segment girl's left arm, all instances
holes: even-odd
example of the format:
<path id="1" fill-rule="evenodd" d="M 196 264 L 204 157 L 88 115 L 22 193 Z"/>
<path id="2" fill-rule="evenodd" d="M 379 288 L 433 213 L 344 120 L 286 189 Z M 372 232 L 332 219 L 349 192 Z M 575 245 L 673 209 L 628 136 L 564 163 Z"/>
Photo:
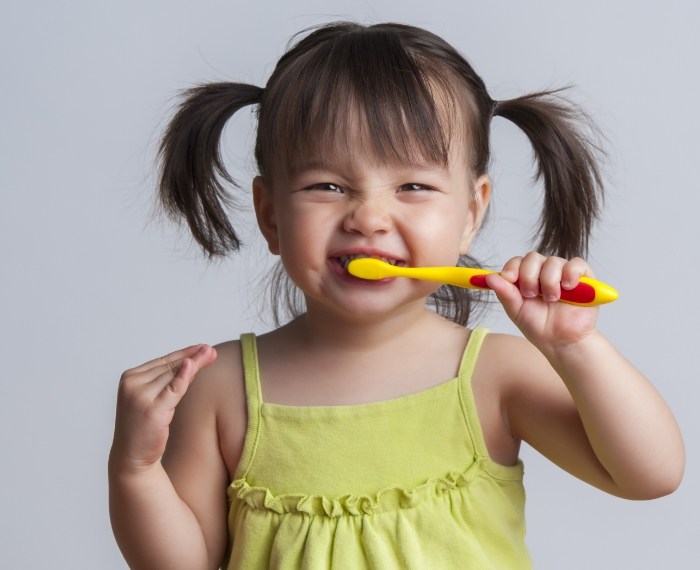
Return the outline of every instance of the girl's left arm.
<path id="1" fill-rule="evenodd" d="M 588 263 L 580 259 L 565 260 L 532 253 L 522 258 L 515 258 L 505 265 L 501 275 L 489 276 L 489 282 L 509 316 L 530 342 L 509 341 L 509 354 L 516 363 L 504 395 L 507 420 L 512 437 L 526 441 L 569 472 L 610 493 L 630 499 L 652 499 L 672 492 L 679 486 L 684 470 L 684 447 L 678 426 L 667 404 L 647 379 L 596 328 L 598 309 L 557 303 L 561 286 L 574 287 L 582 275 L 592 276 Z M 512 285 L 518 279 L 519 287 Z"/>

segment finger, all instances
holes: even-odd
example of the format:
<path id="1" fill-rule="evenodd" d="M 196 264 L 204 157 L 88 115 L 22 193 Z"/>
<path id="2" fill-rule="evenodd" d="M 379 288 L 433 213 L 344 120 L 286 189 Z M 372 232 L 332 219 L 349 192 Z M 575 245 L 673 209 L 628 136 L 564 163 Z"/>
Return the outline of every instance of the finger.
<path id="1" fill-rule="evenodd" d="M 193 363 L 195 367 L 195 373 L 212 363 L 217 359 L 217 350 L 213 347 L 205 344 L 200 346 L 199 350 L 195 352 L 192 356 L 188 357 Z"/>
<path id="2" fill-rule="evenodd" d="M 162 388 L 159 385 L 163 383 L 162 378 L 167 377 L 172 378 L 178 371 L 182 362 L 181 358 L 180 360 L 175 360 L 138 372 L 134 370 L 128 370 L 123 373 L 121 379 L 121 383 L 126 386 L 127 385 L 133 388 L 144 387 L 154 384 L 154 386 L 149 389 L 158 391 Z"/>
<path id="3" fill-rule="evenodd" d="M 216 360 L 216 350 L 209 346 L 204 345 L 193 355 L 183 359 L 176 373 L 166 372 L 157 378 L 151 383 L 154 391 L 154 398 L 158 401 L 174 407 L 180 400 L 187 390 L 199 371 Z"/>
<path id="4" fill-rule="evenodd" d="M 514 283 L 518 278 L 520 266 L 524 258 L 519 256 L 509 259 L 504 265 L 500 273 L 500 274 L 507 282 Z"/>
<path id="5" fill-rule="evenodd" d="M 157 370 L 161 372 L 158 376 L 170 374 L 174 377 L 180 370 L 185 361 L 189 361 L 194 368 L 194 374 L 214 361 L 217 356 L 216 350 L 211 346 L 203 344 L 199 346 L 197 350 L 192 354 L 179 360 L 172 360 L 160 366 L 153 368 L 144 374 L 152 374 Z"/>
<path id="6" fill-rule="evenodd" d="M 122 375 L 122 379 L 131 382 L 129 383 L 146 384 L 168 372 L 176 374 L 184 357 L 191 357 L 198 353 L 204 345 L 200 345 L 191 346 L 162 357 L 152 360 L 140 366 L 125 371 Z"/>
<path id="7" fill-rule="evenodd" d="M 564 266 L 562 272 L 562 288 L 569 290 L 575 288 L 582 276 L 594 277 L 593 272 L 589 264 L 581 258 L 575 257 L 568 261 Z"/>
<path id="8" fill-rule="evenodd" d="M 540 274 L 546 258 L 537 252 L 529 252 L 523 259 L 519 269 L 519 274 L 518 278 L 521 295 L 525 298 L 533 298 L 538 296 L 540 292 Z"/>
<path id="9" fill-rule="evenodd" d="M 177 373 L 171 377 L 165 373 L 160 380 L 165 380 L 163 387 L 154 399 L 154 403 L 167 409 L 174 409 L 184 396 L 195 377 L 196 373 L 193 361 L 189 358 L 184 358 Z"/>
<path id="10" fill-rule="evenodd" d="M 137 389 L 147 390 L 151 398 L 155 398 L 160 391 L 177 375 L 185 359 L 178 359 L 176 360 L 168 360 L 161 364 L 137 373 L 135 369 L 126 371 L 122 376 L 121 381 L 121 385 L 130 390 Z M 195 373 L 203 367 L 213 362 L 216 358 L 216 352 L 213 348 L 206 345 L 198 345 L 197 351 L 186 358 L 188 358 L 194 362 L 195 369 Z"/>
<path id="11" fill-rule="evenodd" d="M 199 344 L 197 345 L 193 345 L 183 349 L 178 350 L 169 354 L 152 360 L 131 369 L 127 372 L 134 373 L 139 373 L 150 370 L 154 368 L 159 368 L 168 367 L 173 370 L 176 370 L 183 358 L 189 357 L 194 354 L 204 345 Z"/>
<path id="12" fill-rule="evenodd" d="M 497 273 L 486 275 L 486 281 L 489 288 L 493 290 L 509 318 L 514 319 L 520 310 L 523 304 L 523 299 L 518 287 L 505 279 Z"/>
<path id="13" fill-rule="evenodd" d="M 540 293 L 545 301 L 551 302 L 555 302 L 559 300 L 561 295 L 561 284 L 563 268 L 567 261 L 558 257 L 548 257 L 542 266 L 539 279 Z"/>

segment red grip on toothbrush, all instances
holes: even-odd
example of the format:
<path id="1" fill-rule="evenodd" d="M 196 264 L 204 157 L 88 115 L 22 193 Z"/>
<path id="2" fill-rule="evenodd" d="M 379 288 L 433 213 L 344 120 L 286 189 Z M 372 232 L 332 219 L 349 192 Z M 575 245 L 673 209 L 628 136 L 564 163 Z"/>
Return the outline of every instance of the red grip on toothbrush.
<path id="1" fill-rule="evenodd" d="M 596 294 L 595 288 L 591 285 L 587 283 L 579 282 L 575 288 L 570 290 L 561 289 L 560 298 L 561 300 L 583 304 L 587 304 L 591 303 L 595 300 Z"/>
<path id="2" fill-rule="evenodd" d="M 472 286 L 483 289 L 490 289 L 486 282 L 486 274 L 478 274 L 480 275 L 475 275 L 471 277 L 469 281 Z"/>
<path id="3" fill-rule="evenodd" d="M 571 290 L 561 289 L 560 300 L 583 304 L 588 304 L 593 302 L 596 296 L 596 292 L 593 286 L 587 283 L 579 282 L 575 288 Z M 470 278 L 470 283 L 475 287 L 485 289 L 489 289 L 489 288 L 486 282 L 486 275 L 476 275 Z M 518 280 L 514 283 L 515 287 L 519 285 Z"/>

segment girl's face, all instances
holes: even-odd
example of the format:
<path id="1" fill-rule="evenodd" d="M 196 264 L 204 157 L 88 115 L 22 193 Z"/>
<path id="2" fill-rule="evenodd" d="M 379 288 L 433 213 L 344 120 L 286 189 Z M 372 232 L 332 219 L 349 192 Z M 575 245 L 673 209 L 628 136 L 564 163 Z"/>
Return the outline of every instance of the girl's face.
<path id="1" fill-rule="evenodd" d="M 491 186 L 488 177 L 482 176 L 475 183 L 466 168 L 467 158 L 456 153 L 450 157 L 450 166 L 427 164 L 380 164 L 360 149 L 354 155 L 301 164 L 294 172 L 276 177 L 272 182 L 258 177 L 254 182 L 254 198 L 259 225 L 271 252 L 279 255 L 290 277 L 305 295 L 309 312 L 322 308 L 358 318 L 382 315 L 407 305 L 423 308 L 427 296 L 437 289 L 438 285 L 407 279 L 367 281 L 352 277 L 345 268 L 353 256 L 377 257 L 404 266 L 455 266 L 460 254 L 466 253 L 481 221 L 487 205 Z"/>

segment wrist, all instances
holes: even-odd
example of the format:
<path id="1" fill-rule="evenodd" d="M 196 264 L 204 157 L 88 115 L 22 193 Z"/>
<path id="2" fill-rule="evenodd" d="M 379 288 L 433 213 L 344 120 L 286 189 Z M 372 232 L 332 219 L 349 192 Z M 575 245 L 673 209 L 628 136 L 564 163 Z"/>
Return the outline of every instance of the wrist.
<path id="1" fill-rule="evenodd" d="M 590 330 L 590 332 L 574 341 L 569 341 L 553 343 L 549 346 L 541 350 L 546 357 L 556 370 L 563 366 L 581 363 L 585 364 L 589 363 L 600 355 L 602 349 L 609 343 L 606 337 L 597 329 Z"/>
<path id="2" fill-rule="evenodd" d="M 111 449 L 108 460 L 108 474 L 110 478 L 127 478 L 143 476 L 162 468 L 160 460 L 153 462 L 148 462 L 140 460 L 135 460 L 122 450 L 115 444 Z"/>

